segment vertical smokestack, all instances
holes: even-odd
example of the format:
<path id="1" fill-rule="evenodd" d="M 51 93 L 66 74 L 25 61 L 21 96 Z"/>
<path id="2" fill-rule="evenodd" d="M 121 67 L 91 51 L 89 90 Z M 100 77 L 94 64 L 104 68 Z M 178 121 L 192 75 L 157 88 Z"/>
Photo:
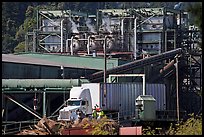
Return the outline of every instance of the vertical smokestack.
<path id="1" fill-rule="evenodd" d="M 77 31 L 77 26 L 74 21 L 71 20 L 73 19 L 69 18 L 70 22 L 72 23 L 72 27 L 71 28 L 73 33 L 79 33 L 78 29 Z"/>

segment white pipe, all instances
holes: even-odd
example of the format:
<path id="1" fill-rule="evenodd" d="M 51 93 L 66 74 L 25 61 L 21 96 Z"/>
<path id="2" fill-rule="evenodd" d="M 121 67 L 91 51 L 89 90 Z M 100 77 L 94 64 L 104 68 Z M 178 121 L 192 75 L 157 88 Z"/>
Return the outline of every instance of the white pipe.
<path id="1" fill-rule="evenodd" d="M 73 55 L 73 40 L 74 36 L 72 36 L 71 39 L 71 43 L 70 47 L 71 55 Z"/>
<path id="2" fill-rule="evenodd" d="M 121 22 L 121 32 L 122 42 L 122 46 L 123 48 L 124 40 L 124 19 L 126 18 L 123 18 Z"/>
<path id="3" fill-rule="evenodd" d="M 62 19 L 61 22 L 61 53 L 63 53 L 63 23 L 64 19 Z"/>
<path id="4" fill-rule="evenodd" d="M 134 16 L 132 17 L 124 17 L 121 22 L 121 29 L 122 43 L 122 48 L 124 45 L 124 19 L 130 19 L 134 18 Z"/>
<path id="5" fill-rule="evenodd" d="M 135 25 L 134 30 L 134 51 L 133 49 L 134 55 L 134 59 L 136 60 L 137 55 L 136 51 L 137 53 L 137 18 L 135 18 L 134 23 L 134 27 Z"/>
<path id="6" fill-rule="evenodd" d="M 90 37 L 92 36 L 88 36 L 88 41 L 87 48 L 88 56 L 90 53 Z"/>
<path id="7" fill-rule="evenodd" d="M 143 95 L 147 94 L 144 92 L 146 92 L 145 81 L 145 75 L 141 78 L 143 78 Z"/>

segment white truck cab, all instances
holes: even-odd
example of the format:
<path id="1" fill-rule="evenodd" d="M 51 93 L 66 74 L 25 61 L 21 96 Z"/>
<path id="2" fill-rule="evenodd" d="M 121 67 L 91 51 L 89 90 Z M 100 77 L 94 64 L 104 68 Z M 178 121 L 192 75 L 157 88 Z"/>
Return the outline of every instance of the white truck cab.
<path id="1" fill-rule="evenodd" d="M 70 91 L 70 97 L 67 101 L 67 106 L 62 109 L 59 111 L 59 115 L 58 120 L 73 121 L 78 119 L 77 111 L 81 111 L 84 115 L 91 115 L 92 113 L 92 103 L 90 91 L 89 89 L 81 87 L 73 87 Z"/>

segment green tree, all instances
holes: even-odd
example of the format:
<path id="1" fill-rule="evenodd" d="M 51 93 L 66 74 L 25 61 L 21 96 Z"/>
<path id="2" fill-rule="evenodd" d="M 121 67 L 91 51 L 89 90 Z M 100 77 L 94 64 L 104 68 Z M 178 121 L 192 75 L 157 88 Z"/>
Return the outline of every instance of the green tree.
<path id="1" fill-rule="evenodd" d="M 24 15 L 25 9 L 28 3 L 14 2 L 3 2 L 2 5 L 2 52 L 5 53 L 10 53 L 14 51 L 14 47 L 15 47 L 17 42 L 15 38 L 16 32 L 18 29 L 18 28 L 23 21 L 25 16 Z"/>
<path id="2" fill-rule="evenodd" d="M 16 46 L 17 42 L 15 39 L 15 38 L 8 34 L 4 34 L 6 35 L 2 36 L 2 53 L 9 53 L 13 52 L 14 47 Z"/>
<path id="3" fill-rule="evenodd" d="M 199 30 L 200 28 L 202 32 L 202 2 L 197 2 L 193 4 L 190 4 L 187 10 L 191 15 L 191 17 L 193 21 L 194 24 L 199 27 Z"/>
<path id="4" fill-rule="evenodd" d="M 187 9 L 187 10 L 190 14 L 190 18 L 192 23 L 193 24 L 199 28 L 201 32 L 202 35 L 202 2 L 196 2 L 194 3 L 189 5 Z M 202 37 L 199 41 L 199 45 L 202 49 Z"/>
<path id="5" fill-rule="evenodd" d="M 192 116 L 188 119 L 186 120 L 188 121 L 182 122 L 179 124 L 177 124 L 175 128 L 172 128 L 172 125 L 170 128 L 167 132 L 168 135 L 202 135 L 202 114 L 199 116 L 196 115 L 196 116 L 193 114 L 189 115 Z"/>
<path id="6" fill-rule="evenodd" d="M 14 49 L 14 52 L 17 53 L 21 52 L 25 52 L 25 42 L 23 42 L 19 43 Z"/>
<path id="7" fill-rule="evenodd" d="M 19 29 L 16 33 L 15 37 L 19 44 L 23 41 L 26 40 L 24 39 L 27 32 L 29 32 L 34 31 L 32 30 L 36 28 L 36 18 L 35 14 L 36 16 L 37 7 L 35 8 L 31 6 L 28 6 L 28 7 L 25 14 L 26 15 L 26 19 L 25 19 L 23 24 L 19 27 Z"/>

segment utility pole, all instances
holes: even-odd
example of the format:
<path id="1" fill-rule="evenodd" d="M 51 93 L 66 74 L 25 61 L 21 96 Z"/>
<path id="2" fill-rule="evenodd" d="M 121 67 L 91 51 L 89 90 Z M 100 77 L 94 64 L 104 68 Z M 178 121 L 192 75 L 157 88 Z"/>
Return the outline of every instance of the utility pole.
<path id="1" fill-rule="evenodd" d="M 106 44 L 107 38 L 110 38 L 110 36 L 105 36 L 104 41 L 104 95 L 103 100 L 103 104 L 105 104 L 105 99 L 104 98 L 106 98 L 107 91 L 107 87 L 106 82 L 107 84 L 106 79 L 106 75 L 107 67 L 107 63 L 106 59 L 107 61 L 106 56 Z"/>
<path id="2" fill-rule="evenodd" d="M 103 104 L 105 104 L 106 92 L 106 74 L 107 68 L 106 55 L 106 42 L 107 36 L 105 36 L 104 43 L 104 93 L 103 100 Z"/>

